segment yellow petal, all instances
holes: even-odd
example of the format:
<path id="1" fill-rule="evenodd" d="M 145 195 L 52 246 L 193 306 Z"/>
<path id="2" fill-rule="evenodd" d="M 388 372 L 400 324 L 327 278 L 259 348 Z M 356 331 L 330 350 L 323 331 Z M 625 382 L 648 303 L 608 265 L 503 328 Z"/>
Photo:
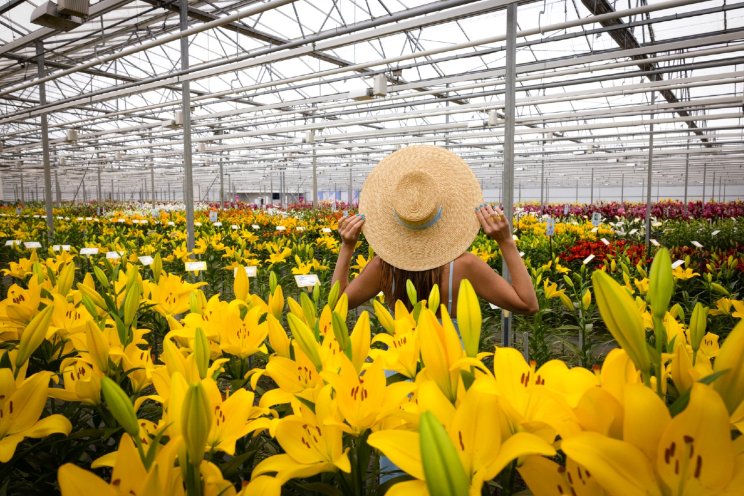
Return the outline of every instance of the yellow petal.
<path id="1" fill-rule="evenodd" d="M 744 320 L 741 320 L 734 328 L 724 342 L 719 351 L 718 356 L 715 361 L 714 369 L 716 372 L 726 370 L 726 372 L 713 383 L 714 387 L 720 394 L 724 401 L 729 412 L 732 413 L 744 399 L 744 362 L 741 358 L 744 354 Z"/>
<path id="2" fill-rule="evenodd" d="M 657 451 L 657 470 L 661 478 L 671 490 L 680 495 L 685 491 L 675 492 L 686 485 L 703 490 L 705 494 L 712 494 L 723 489 L 732 477 L 734 468 L 734 449 L 731 441 L 727 410 L 723 401 L 712 387 L 696 382 L 691 390 L 689 403 L 685 410 L 672 419 L 660 440 Z M 695 494 L 689 491 L 684 494 Z"/>
<path id="3" fill-rule="evenodd" d="M 655 460 L 659 442 L 664 431 L 671 419 L 668 409 L 659 396 L 650 389 L 640 384 L 628 384 L 625 389 L 625 399 L 624 403 L 625 409 L 623 423 L 623 439 L 642 450 L 650 462 Z"/>
<path id="4" fill-rule="evenodd" d="M 418 432 L 395 430 L 385 430 L 372 433 L 368 438 L 368 444 L 381 452 L 403 471 L 420 480 L 424 480 L 424 474 L 420 450 L 418 449 L 420 436 Z"/>
<path id="5" fill-rule="evenodd" d="M 592 477 L 610 494 L 614 496 L 636 496 L 661 495 L 653 472 L 650 465 L 641 451 L 629 443 L 609 438 L 593 432 L 584 432 L 562 441 L 561 448 L 567 455 L 591 473 Z"/>
<path id="6" fill-rule="evenodd" d="M 62 496 L 88 496 L 92 495 L 101 496 L 116 496 L 116 491 L 93 473 L 89 472 L 70 463 L 61 466 L 58 471 L 58 479 Z"/>
<path id="7" fill-rule="evenodd" d="M 502 444 L 501 448 L 483 471 L 484 479 L 488 480 L 496 476 L 508 464 L 515 459 L 527 455 L 542 455 L 551 456 L 555 455 L 555 449 L 543 439 L 536 435 L 524 432 L 520 432 L 511 436 Z"/>

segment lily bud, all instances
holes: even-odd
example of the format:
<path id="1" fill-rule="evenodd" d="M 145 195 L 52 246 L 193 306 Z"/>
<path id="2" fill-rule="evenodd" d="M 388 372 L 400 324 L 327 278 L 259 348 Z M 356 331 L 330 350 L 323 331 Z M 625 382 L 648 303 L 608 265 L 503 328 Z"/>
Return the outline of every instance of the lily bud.
<path id="1" fill-rule="evenodd" d="M 698 351 L 706 332 L 707 320 L 707 308 L 699 302 L 695 304 L 689 323 L 689 337 L 691 346 L 694 351 Z"/>
<path id="2" fill-rule="evenodd" d="M 71 262 L 64 267 L 60 273 L 57 282 L 57 290 L 62 296 L 66 296 L 71 288 L 74 281 L 76 268 L 74 262 Z"/>
<path id="3" fill-rule="evenodd" d="M 715 292 L 721 295 L 726 296 L 730 296 L 730 292 L 725 288 L 724 287 L 717 283 L 711 283 L 711 289 Z"/>
<path id="4" fill-rule="evenodd" d="M 319 345 L 313 333 L 307 325 L 298 317 L 291 313 L 288 313 L 287 318 L 293 337 L 302 351 L 319 371 L 322 369 L 322 361 L 320 355 Z"/>
<path id="5" fill-rule="evenodd" d="M 194 347 L 194 354 L 198 372 L 201 379 L 206 378 L 209 366 L 210 350 L 208 341 L 205 333 L 201 327 L 197 327 L 195 332 Z"/>
<path id="6" fill-rule="evenodd" d="M 610 276 L 602 271 L 595 271 L 592 276 L 592 280 L 595 292 L 597 305 L 601 316 L 612 335 L 629 356 L 639 370 L 644 374 L 649 374 L 651 366 L 650 357 L 644 329 L 640 314 L 634 301 L 628 293 Z"/>
<path id="7" fill-rule="evenodd" d="M 276 353 L 280 356 L 290 358 L 290 341 L 284 328 L 282 327 L 280 322 L 272 315 L 268 314 L 266 319 L 268 326 L 268 335 L 269 343 Z"/>
<path id="8" fill-rule="evenodd" d="M 270 293 L 272 296 L 276 289 L 278 284 L 277 279 L 277 277 L 274 271 L 271 271 L 269 277 L 269 283 Z"/>
<path id="9" fill-rule="evenodd" d="M 589 307 L 591 303 L 592 299 L 591 291 L 587 289 L 586 289 L 584 294 L 582 297 L 582 309 L 586 311 Z"/>
<path id="10" fill-rule="evenodd" d="M 351 343 L 347 325 L 344 319 L 337 313 L 333 311 L 332 318 L 332 326 L 335 337 L 341 349 L 350 360 L 352 357 Z"/>
<path id="11" fill-rule="evenodd" d="M 338 301 L 334 307 L 333 306 L 333 311 L 338 313 L 345 321 L 348 315 L 348 297 L 345 293 L 340 296 Z"/>
<path id="12" fill-rule="evenodd" d="M 84 331 L 85 333 L 88 352 L 92 362 L 98 367 L 98 369 L 105 373 L 108 371 L 109 357 L 109 347 L 104 338 L 103 333 L 95 323 L 90 319 L 86 324 Z"/>
<path id="13" fill-rule="evenodd" d="M 336 304 L 339 297 L 340 289 L 340 282 L 336 281 L 332 286 L 328 296 L 328 300 L 327 303 L 330 308 L 334 308 Z"/>
<path id="14" fill-rule="evenodd" d="M 306 321 L 309 327 L 314 328 L 317 317 L 317 311 L 315 305 L 308 295 L 303 292 L 300 296 L 301 308 Z"/>
<path id="15" fill-rule="evenodd" d="M 272 290 L 268 300 L 268 304 L 271 314 L 275 316 L 277 319 L 281 319 L 282 312 L 284 307 L 284 298 L 283 291 L 281 286 L 277 286 L 274 291 Z"/>
<path id="16" fill-rule="evenodd" d="M 671 259 L 667 248 L 662 248 L 656 254 L 651 266 L 647 299 L 650 304 L 654 316 L 658 319 L 662 319 L 667 310 L 673 292 L 674 286 L 671 265 Z"/>
<path id="17" fill-rule="evenodd" d="M 445 429 L 432 412 L 428 411 L 421 414 L 419 427 L 420 435 L 420 449 L 423 468 L 429 494 L 433 496 L 448 496 L 469 494 L 469 481 L 455 447 Z"/>
<path id="18" fill-rule="evenodd" d="M 140 289 L 137 284 L 133 284 L 127 292 L 124 301 L 124 323 L 125 327 L 130 327 L 135 320 L 137 312 L 138 311 L 141 299 Z"/>
<path id="19" fill-rule="evenodd" d="M 155 283 L 158 283 L 162 270 L 162 260 L 159 253 L 156 254 L 150 267 L 151 267 L 152 272 Z"/>
<path id="20" fill-rule="evenodd" d="M 406 279 L 406 290 L 408 298 L 412 306 L 416 305 L 418 301 L 417 294 L 415 287 L 410 279 Z"/>
<path id="21" fill-rule="evenodd" d="M 478 352 L 481 330 L 482 318 L 480 306 L 477 295 L 471 283 L 466 279 L 462 279 L 459 289 L 457 307 L 457 315 L 460 332 L 467 356 L 471 357 L 475 357 Z M 436 307 L 431 309 L 436 312 Z"/>
<path id="22" fill-rule="evenodd" d="M 101 286 L 106 289 L 110 289 L 108 278 L 104 272 L 97 266 L 93 266 L 93 272 L 96 278 Z"/>
<path id="23" fill-rule="evenodd" d="M 139 433 L 139 424 L 130 399 L 122 389 L 114 381 L 107 377 L 103 377 L 101 381 L 101 387 L 105 401 L 109 410 L 116 420 L 130 436 L 137 437 Z"/>
<path id="24" fill-rule="evenodd" d="M 373 304 L 374 312 L 380 324 L 389 334 L 395 334 L 395 329 L 394 320 L 392 316 L 385 306 L 381 303 L 375 299 L 373 299 Z"/>
<path id="25" fill-rule="evenodd" d="M 184 399 L 181 411 L 181 423 L 182 435 L 184 439 L 190 463 L 193 465 L 199 465 L 204 456 L 204 450 L 209 434 L 211 426 L 212 415 L 209 401 L 201 383 L 197 383 L 189 386 Z"/>
<path id="26" fill-rule="evenodd" d="M 235 275 L 233 288 L 234 290 L 235 298 L 241 300 L 246 301 L 247 297 L 249 293 L 249 280 L 245 269 L 242 265 L 237 268 Z"/>
<path id="27" fill-rule="evenodd" d="M 104 310 L 109 311 L 105 301 L 101 295 L 94 289 L 90 286 L 86 284 L 82 284 L 78 283 L 77 287 L 83 295 L 88 297 L 96 306 Z"/>
<path id="28" fill-rule="evenodd" d="M 18 347 L 18 353 L 16 356 L 16 370 L 18 370 L 29 358 L 33 353 L 44 341 L 51 321 L 53 310 L 53 306 L 51 303 L 35 316 L 25 328 L 21 337 Z"/>
<path id="29" fill-rule="evenodd" d="M 432 311 L 436 312 L 439 306 L 440 300 L 440 293 L 438 284 L 434 284 L 430 293 L 428 300 L 427 305 Z"/>

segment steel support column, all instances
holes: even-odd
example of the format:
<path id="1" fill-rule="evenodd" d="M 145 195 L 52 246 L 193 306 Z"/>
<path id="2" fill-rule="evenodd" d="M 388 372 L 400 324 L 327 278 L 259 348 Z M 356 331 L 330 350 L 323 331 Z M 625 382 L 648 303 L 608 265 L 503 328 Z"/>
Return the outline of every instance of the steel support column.
<path id="1" fill-rule="evenodd" d="M 44 175 L 44 192 L 47 230 L 47 237 L 50 244 L 53 240 L 54 232 L 54 223 L 52 205 L 52 193 L 49 145 L 48 118 L 46 111 L 41 116 L 42 155 Z M 46 104 L 46 99 L 45 84 L 42 79 L 46 77 L 44 62 L 44 53 L 43 42 L 36 42 L 37 68 L 38 77 L 42 82 L 39 83 L 39 101 L 42 106 Z"/>
<path id="2" fill-rule="evenodd" d="M 620 202 L 623 203 L 624 203 L 624 173 L 621 173 L 621 197 Z"/>
<path id="3" fill-rule="evenodd" d="M 689 140 L 688 138 L 687 148 L 687 152 L 685 166 L 685 172 L 684 193 L 684 197 L 683 201 L 684 205 L 684 213 L 686 217 L 688 214 L 688 195 L 689 173 Z"/>
<path id="4" fill-rule="evenodd" d="M 645 231 L 645 241 L 647 250 L 649 250 L 650 245 L 651 227 L 651 204 L 652 184 L 653 162 L 654 130 L 654 121 L 655 113 L 652 109 L 650 116 L 648 154 L 647 174 L 646 187 L 646 208 Z M 651 90 L 651 108 L 655 103 L 655 91 Z"/>
<path id="5" fill-rule="evenodd" d="M 503 161 L 504 165 L 502 186 L 503 190 L 503 207 L 507 220 L 511 225 L 513 212 L 514 166 L 515 99 L 516 67 L 516 40 L 517 18 L 517 3 L 510 3 L 507 7 L 505 77 L 504 104 L 504 124 Z M 502 309 L 502 346 L 511 346 L 511 327 L 512 321 L 510 312 Z M 509 283 L 511 279 L 507 264 L 503 260 L 502 265 L 502 276 Z"/>
<path id="6" fill-rule="evenodd" d="M 60 184 L 59 182 L 57 170 L 55 170 L 54 173 L 55 184 L 56 194 L 56 199 L 58 208 L 61 208 L 62 204 L 62 200 Z"/>
<path id="7" fill-rule="evenodd" d="M 189 254 L 193 251 L 195 246 L 194 229 L 193 177 L 192 172 L 192 160 L 190 83 L 187 78 L 182 83 L 183 141 L 184 193 L 184 200 L 186 211 L 187 247 Z M 189 68 L 189 36 L 182 36 L 180 40 L 181 68 L 187 72 Z M 185 32 L 188 28 L 188 0 L 180 0 L 180 30 Z"/>

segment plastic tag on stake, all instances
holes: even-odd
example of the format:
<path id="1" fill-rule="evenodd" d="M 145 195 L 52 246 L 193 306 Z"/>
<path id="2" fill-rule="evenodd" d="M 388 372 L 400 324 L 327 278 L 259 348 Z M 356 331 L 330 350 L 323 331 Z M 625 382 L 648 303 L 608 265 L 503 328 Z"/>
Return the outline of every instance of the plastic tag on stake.
<path id="1" fill-rule="evenodd" d="M 720 230 L 716 230 L 711 233 L 711 236 L 715 236 L 719 234 L 720 232 Z"/>
<path id="2" fill-rule="evenodd" d="M 189 272 L 202 271 L 206 270 L 207 269 L 207 265 L 205 261 L 192 261 L 190 262 L 185 262 L 185 271 Z"/>
<path id="3" fill-rule="evenodd" d="M 286 226 L 279 225 L 274 228 L 278 231 L 284 231 L 286 230 Z"/>
<path id="4" fill-rule="evenodd" d="M 691 244 L 697 248 L 700 249 L 704 248 L 703 247 L 703 245 L 697 241 L 693 241 L 695 240 L 691 241 Z"/>
<path id="5" fill-rule="evenodd" d="M 597 227 L 600 225 L 602 216 L 600 212 L 594 212 L 592 215 L 592 221 L 591 221 L 593 226 Z"/>
<path id="6" fill-rule="evenodd" d="M 143 266 L 148 266 L 152 264 L 154 260 L 153 257 L 149 256 L 139 256 L 138 259 Z"/>
<path id="7" fill-rule="evenodd" d="M 218 221 L 219 222 L 214 222 L 213 225 L 215 227 L 221 227 L 222 225 L 222 223 Z"/>
<path id="8" fill-rule="evenodd" d="M 295 275 L 295 280 L 298 288 L 313 287 L 316 285 L 320 284 L 319 277 L 315 274 L 306 274 L 304 275 Z"/>
<path id="9" fill-rule="evenodd" d="M 555 221 L 552 217 L 547 219 L 546 226 L 546 235 L 550 237 L 552 237 L 555 231 Z"/>
<path id="10" fill-rule="evenodd" d="M 119 259 L 121 258 L 121 254 L 117 251 L 110 251 L 106 253 L 106 259 Z"/>
<path id="11" fill-rule="evenodd" d="M 175 226 L 175 223 L 173 221 L 169 221 L 166 223 L 170 226 Z"/>
<path id="12" fill-rule="evenodd" d="M 675 269 L 679 267 L 685 263 L 684 260 L 676 260 L 671 266 L 672 269 Z"/>
<path id="13" fill-rule="evenodd" d="M 299 226 L 295 228 L 296 230 L 297 231 L 302 232 L 306 229 L 304 227 L 300 226 Z"/>
<path id="14" fill-rule="evenodd" d="M 601 238 L 600 241 L 607 246 L 611 245 L 610 244 L 610 242 L 605 238 Z"/>
<path id="15" fill-rule="evenodd" d="M 260 226 L 256 224 L 252 224 L 252 229 L 256 230 L 260 229 Z"/>
<path id="16" fill-rule="evenodd" d="M 322 227 L 322 232 L 325 233 L 332 233 L 332 229 L 328 228 L 329 227 L 324 227 L 323 229 Z"/>
<path id="17" fill-rule="evenodd" d="M 592 261 L 595 257 L 595 255 L 593 254 L 591 254 L 582 261 L 583 265 L 585 265 Z"/>
<path id="18" fill-rule="evenodd" d="M 96 247 L 85 247 L 80 249 L 80 255 L 88 256 L 98 254 L 100 250 Z"/>
<path id="19" fill-rule="evenodd" d="M 21 244 L 21 241 L 19 240 L 8 240 L 5 242 L 5 246 L 16 246 Z"/>
<path id="20" fill-rule="evenodd" d="M 232 230 L 238 230 L 239 228 L 239 226 L 235 224 L 234 224 L 230 226 Z"/>
<path id="21" fill-rule="evenodd" d="M 495 310 L 499 310 L 500 308 L 500 307 L 494 304 L 489 302 L 489 305 L 491 309 Z"/>
<path id="22" fill-rule="evenodd" d="M 257 276 L 257 266 L 244 266 L 244 269 L 248 278 L 253 278 Z M 238 268 L 236 268 L 238 267 L 234 268 L 234 277 L 235 275 L 236 277 Z"/>
<path id="23" fill-rule="evenodd" d="M 637 233 L 638 231 L 638 229 L 634 229 L 636 228 L 632 229 L 629 233 L 631 236 Z"/>
<path id="24" fill-rule="evenodd" d="M 659 247 L 660 245 L 658 241 L 654 239 L 650 239 L 650 243 L 656 247 Z"/>
<path id="25" fill-rule="evenodd" d="M 27 242 L 24 242 L 24 247 L 27 249 L 37 249 L 41 248 L 41 243 L 36 241 L 31 241 Z"/>

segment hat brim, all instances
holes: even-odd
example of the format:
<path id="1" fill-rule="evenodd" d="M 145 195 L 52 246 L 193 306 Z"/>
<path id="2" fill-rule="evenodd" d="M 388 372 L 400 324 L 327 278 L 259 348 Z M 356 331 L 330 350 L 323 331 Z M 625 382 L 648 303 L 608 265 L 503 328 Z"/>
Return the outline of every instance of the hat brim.
<path id="1" fill-rule="evenodd" d="M 370 245 L 383 260 L 397 268 L 409 271 L 422 271 L 442 266 L 461 255 L 470 247 L 480 228 L 474 209 L 483 201 L 479 182 L 464 160 L 448 150 L 436 146 L 420 145 L 405 148 L 395 152 L 383 159 L 368 176 L 360 193 L 359 212 L 366 217 L 362 231 Z M 432 191 L 442 209 L 441 218 L 427 229 L 415 230 L 407 228 L 397 220 L 392 205 L 395 186 L 403 175 L 417 170 L 424 170 L 437 180 L 437 191 Z"/>

